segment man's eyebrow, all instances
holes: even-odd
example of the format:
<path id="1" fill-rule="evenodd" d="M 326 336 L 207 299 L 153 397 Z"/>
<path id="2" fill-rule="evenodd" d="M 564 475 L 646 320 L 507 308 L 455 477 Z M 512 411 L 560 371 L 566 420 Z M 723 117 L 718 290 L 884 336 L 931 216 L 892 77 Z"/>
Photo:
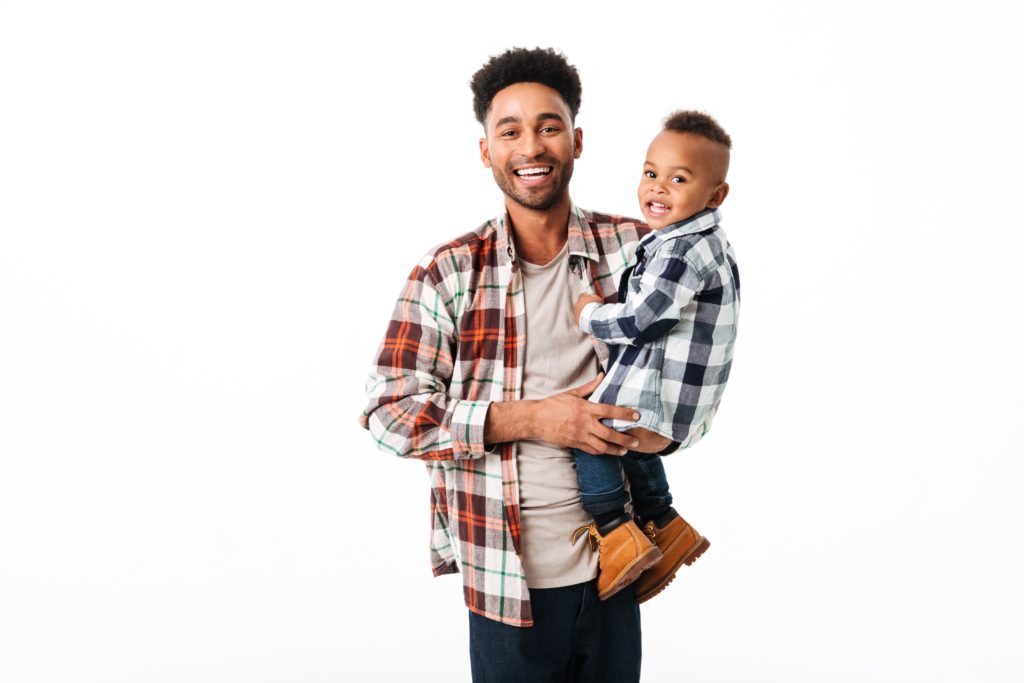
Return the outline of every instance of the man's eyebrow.
<path id="1" fill-rule="evenodd" d="M 506 116 L 494 123 L 495 128 L 511 123 L 519 123 L 520 119 L 515 116 Z"/>
<path id="2" fill-rule="evenodd" d="M 543 112 L 536 117 L 538 122 L 551 119 L 564 123 L 564 118 L 558 112 Z M 495 122 L 494 127 L 497 128 L 510 123 L 521 123 L 521 119 L 519 117 L 510 115 L 502 118 Z"/>
<path id="3" fill-rule="evenodd" d="M 546 112 L 538 115 L 536 120 L 541 121 L 549 119 L 554 119 L 560 122 L 564 123 L 564 119 L 559 113 L 553 112 Z"/>

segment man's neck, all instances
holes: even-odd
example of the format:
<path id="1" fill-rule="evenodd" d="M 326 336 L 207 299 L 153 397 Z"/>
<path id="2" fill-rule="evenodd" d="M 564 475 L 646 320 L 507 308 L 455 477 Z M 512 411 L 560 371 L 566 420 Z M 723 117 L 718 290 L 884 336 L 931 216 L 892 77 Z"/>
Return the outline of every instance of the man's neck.
<path id="1" fill-rule="evenodd" d="M 532 264 L 544 265 L 558 255 L 566 242 L 570 203 L 568 194 L 560 202 L 550 209 L 540 211 L 526 208 L 506 198 L 506 206 L 511 224 L 511 232 L 519 257 Z"/>

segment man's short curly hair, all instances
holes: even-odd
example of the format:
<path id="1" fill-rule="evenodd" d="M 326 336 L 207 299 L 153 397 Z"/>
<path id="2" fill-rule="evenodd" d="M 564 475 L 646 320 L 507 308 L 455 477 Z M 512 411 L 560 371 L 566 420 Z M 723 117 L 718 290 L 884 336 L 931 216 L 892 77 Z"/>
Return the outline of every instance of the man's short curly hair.
<path id="1" fill-rule="evenodd" d="M 664 130 L 668 130 L 698 135 L 731 149 L 731 138 L 714 118 L 702 112 L 696 111 L 676 111 L 668 116 L 664 122 Z"/>
<path id="2" fill-rule="evenodd" d="M 551 48 L 538 48 L 533 49 L 513 48 L 500 55 L 494 56 L 473 75 L 470 84 L 473 94 L 473 105 L 476 118 L 482 125 L 494 97 L 504 87 L 523 82 L 536 82 L 550 87 L 559 92 L 569 109 L 574 121 L 580 107 L 582 91 L 579 76 L 575 66 L 571 65 L 563 54 Z"/>

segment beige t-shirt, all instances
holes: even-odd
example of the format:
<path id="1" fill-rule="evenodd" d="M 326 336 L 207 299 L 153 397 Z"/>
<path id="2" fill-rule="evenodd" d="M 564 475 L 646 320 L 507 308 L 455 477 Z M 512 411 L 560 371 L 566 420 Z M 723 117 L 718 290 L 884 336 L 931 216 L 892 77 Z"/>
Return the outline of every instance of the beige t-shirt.
<path id="1" fill-rule="evenodd" d="M 575 463 L 570 450 L 539 441 L 526 440 L 518 442 L 517 458 L 519 474 L 523 561 L 529 588 L 554 588 L 588 581 L 597 575 L 597 556 L 583 537 L 573 545 L 570 538 L 574 530 L 593 521 L 581 506 Z M 573 317 L 573 308 L 578 295 L 587 290 L 582 276 L 570 270 L 567 244 L 549 264 L 538 266 L 519 259 L 523 279 L 527 325 L 527 336 L 522 399 L 540 399 L 579 386 L 593 379 L 599 371 L 599 363 L 588 335 L 580 330 Z"/>

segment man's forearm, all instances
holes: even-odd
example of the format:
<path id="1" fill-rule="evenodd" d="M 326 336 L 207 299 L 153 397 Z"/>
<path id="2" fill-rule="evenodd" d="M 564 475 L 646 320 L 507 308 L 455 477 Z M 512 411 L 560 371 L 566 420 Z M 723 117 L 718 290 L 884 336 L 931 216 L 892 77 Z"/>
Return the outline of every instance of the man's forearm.
<path id="1" fill-rule="evenodd" d="M 605 376 L 601 373 L 585 385 L 538 400 L 519 400 L 489 403 L 483 426 L 484 441 L 488 446 L 527 439 L 534 439 L 565 448 L 579 448 L 591 453 L 625 454 L 627 448 L 637 445 L 635 437 L 615 431 L 601 422 L 605 419 L 637 420 L 640 416 L 631 408 L 595 403 L 586 400 Z"/>
<path id="2" fill-rule="evenodd" d="M 484 427 L 484 440 L 488 446 L 496 444 L 540 437 L 536 422 L 536 412 L 539 401 L 533 400 L 513 400 L 515 401 L 495 402 L 489 405 Z"/>

